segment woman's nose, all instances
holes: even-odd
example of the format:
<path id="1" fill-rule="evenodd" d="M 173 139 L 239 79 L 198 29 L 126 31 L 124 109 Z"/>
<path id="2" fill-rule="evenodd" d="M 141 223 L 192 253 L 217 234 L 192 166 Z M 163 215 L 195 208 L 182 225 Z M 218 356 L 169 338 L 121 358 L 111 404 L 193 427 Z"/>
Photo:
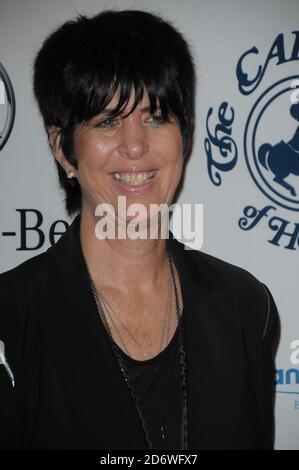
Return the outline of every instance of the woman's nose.
<path id="1" fill-rule="evenodd" d="M 137 117 L 138 116 L 130 115 L 122 119 L 122 124 L 120 137 L 119 150 L 120 154 L 128 158 L 133 159 L 137 159 L 141 158 L 144 154 L 148 152 L 149 148 L 149 144 L 145 128 Z"/>

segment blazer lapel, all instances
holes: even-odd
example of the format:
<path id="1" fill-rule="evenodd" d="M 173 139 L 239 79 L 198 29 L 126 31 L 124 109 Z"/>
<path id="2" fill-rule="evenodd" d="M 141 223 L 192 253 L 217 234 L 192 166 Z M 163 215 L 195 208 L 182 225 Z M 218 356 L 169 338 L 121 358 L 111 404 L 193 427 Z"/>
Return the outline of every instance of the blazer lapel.
<path id="1" fill-rule="evenodd" d="M 222 281 L 204 260 L 199 253 L 184 249 L 184 245 L 173 239 L 169 239 L 169 246 L 180 276 L 185 312 L 184 319 L 185 343 L 187 362 L 188 422 L 189 437 L 188 441 L 190 449 L 228 449 L 232 447 L 241 405 L 242 389 L 242 339 L 238 313 L 230 293 Z"/>
<path id="2" fill-rule="evenodd" d="M 47 253 L 46 274 L 45 278 L 46 282 L 45 316 L 48 347 L 61 381 L 74 410 L 94 441 L 93 448 L 104 449 L 146 449 L 146 443 L 138 414 L 126 384 L 123 379 L 103 325 L 100 319 L 90 286 L 84 258 L 81 250 L 79 234 L 79 217 L 77 217 L 67 232 L 54 247 L 50 248 Z"/>
<path id="3" fill-rule="evenodd" d="M 45 314 L 47 345 L 61 381 L 74 410 L 94 441 L 94 448 L 105 449 L 146 449 L 146 442 L 139 417 L 108 340 L 105 329 L 100 319 L 89 283 L 88 274 L 81 248 L 79 235 L 80 217 L 78 216 L 56 245 L 48 250 L 46 258 L 45 287 Z M 204 262 L 195 261 L 195 255 L 189 250 L 184 250 L 184 245 L 175 240 L 171 234 L 167 244 L 177 268 L 181 282 L 184 304 L 184 333 L 187 362 L 187 373 L 189 449 L 229 448 L 240 409 L 242 360 L 240 354 L 242 348 L 239 319 L 229 292 Z"/>

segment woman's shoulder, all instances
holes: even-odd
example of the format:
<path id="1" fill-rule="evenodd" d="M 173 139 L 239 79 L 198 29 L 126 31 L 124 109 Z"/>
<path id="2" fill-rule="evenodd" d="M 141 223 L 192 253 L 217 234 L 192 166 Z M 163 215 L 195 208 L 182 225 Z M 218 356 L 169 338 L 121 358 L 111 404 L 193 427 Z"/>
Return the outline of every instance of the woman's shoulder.
<path id="1" fill-rule="evenodd" d="M 188 270 L 192 277 L 199 289 L 205 284 L 207 292 L 213 292 L 215 288 L 219 288 L 224 294 L 228 295 L 238 307 L 238 311 L 242 313 L 242 318 L 251 322 L 256 322 L 262 325 L 264 333 L 271 317 L 276 324 L 278 316 L 275 302 L 269 289 L 264 281 L 259 279 L 252 273 L 242 267 L 235 265 L 217 257 L 200 250 L 189 249 L 186 245 L 174 238 L 171 244 L 182 261 L 183 269 Z"/>
<path id="2" fill-rule="evenodd" d="M 252 273 L 246 269 L 240 266 L 236 265 L 207 253 L 201 251 L 197 251 L 193 250 L 193 256 L 196 262 L 206 265 L 214 274 L 226 284 L 248 284 L 252 286 L 259 286 L 261 283 L 257 277 Z"/>
<path id="3" fill-rule="evenodd" d="M 187 265 L 193 265 L 198 273 L 205 278 L 222 285 L 231 286 L 240 286 L 259 289 L 264 285 L 255 275 L 244 268 L 207 253 L 201 250 L 197 250 L 191 249 L 182 243 L 175 239 L 174 238 L 174 243 L 179 246 L 179 250 L 183 255 L 186 261 Z"/>
<path id="4" fill-rule="evenodd" d="M 262 337 L 271 331 L 271 336 L 278 336 L 279 332 L 279 320 L 277 308 L 271 292 L 265 283 L 250 272 L 243 268 L 201 251 L 193 250 L 186 250 L 186 257 L 190 258 L 196 267 L 197 272 L 203 276 L 222 286 L 234 299 L 239 308 L 242 318 L 249 325 L 256 321 L 262 328 Z"/>
<path id="5" fill-rule="evenodd" d="M 36 355 L 41 339 L 40 337 L 42 313 L 43 278 L 42 274 L 45 261 L 45 253 L 33 257 L 22 263 L 16 267 L 0 274 L 0 339 L 2 347 L 2 351 L 16 379 L 16 384 L 22 384 L 23 370 L 23 366 L 26 362 L 27 371 L 31 371 L 37 367 L 38 360 Z M 7 400 L 14 400 L 10 393 L 11 387 L 8 380 L 8 375 L 3 367 L 0 371 L 0 384 L 6 384 L 2 391 L 5 397 L 6 390 L 9 394 Z"/>
<path id="6" fill-rule="evenodd" d="M 11 303 L 18 302 L 23 302 L 28 300 L 32 297 L 41 292 L 42 288 L 42 283 L 46 251 L 25 261 L 15 267 L 0 274 L 0 302 L 7 301 Z"/>

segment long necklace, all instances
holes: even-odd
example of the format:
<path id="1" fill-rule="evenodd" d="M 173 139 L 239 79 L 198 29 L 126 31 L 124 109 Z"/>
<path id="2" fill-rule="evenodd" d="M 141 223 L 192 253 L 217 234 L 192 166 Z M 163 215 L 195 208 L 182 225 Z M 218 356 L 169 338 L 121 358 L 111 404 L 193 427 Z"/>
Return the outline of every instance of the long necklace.
<path id="1" fill-rule="evenodd" d="M 116 325 L 113 316 L 118 318 L 120 323 L 123 328 L 141 351 L 147 360 L 149 356 L 128 329 L 124 323 L 120 320 L 120 316 L 115 314 L 114 310 L 110 304 L 101 291 L 94 286 L 97 295 L 99 299 L 100 304 L 102 304 L 103 310 L 106 311 L 123 346 L 128 356 L 129 356 L 129 352 L 122 335 Z M 168 326 L 170 322 L 171 304 L 172 279 L 170 267 L 169 266 L 168 287 L 168 296 L 166 304 L 162 331 L 159 351 L 162 352 L 163 341 L 166 324 L 168 321 Z M 166 341 L 167 342 L 169 334 L 169 326 Z M 109 335 L 112 339 L 112 335 L 110 327 L 109 328 L 111 334 Z M 112 316 L 110 312 L 114 313 Z"/>
<path id="2" fill-rule="evenodd" d="M 182 395 L 182 410 L 181 431 L 180 448 L 185 451 L 188 447 L 188 433 L 187 410 L 187 395 L 186 372 L 186 356 L 183 337 L 183 329 L 180 314 L 180 308 L 176 283 L 173 269 L 171 255 L 167 252 L 168 262 L 170 269 L 175 295 L 176 305 L 176 312 L 178 323 L 179 333 L 178 337 L 179 343 L 179 354 L 180 376 L 180 383 Z M 152 450 L 152 443 L 146 423 L 142 413 L 139 401 L 134 388 L 132 384 L 122 357 L 113 340 L 112 336 L 103 308 L 99 299 L 98 293 L 90 273 L 89 274 L 91 287 L 99 313 L 106 331 L 111 341 L 112 348 L 121 372 L 128 387 L 139 416 L 145 436 L 149 450 Z"/>

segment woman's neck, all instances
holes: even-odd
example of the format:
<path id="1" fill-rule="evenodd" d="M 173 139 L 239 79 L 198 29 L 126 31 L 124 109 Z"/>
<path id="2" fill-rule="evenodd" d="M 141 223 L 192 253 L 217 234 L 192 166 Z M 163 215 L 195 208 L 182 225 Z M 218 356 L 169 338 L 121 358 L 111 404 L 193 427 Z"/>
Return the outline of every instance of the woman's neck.
<path id="1" fill-rule="evenodd" d="M 161 238 L 155 239 L 140 239 L 134 240 L 129 238 L 121 239 L 117 238 L 113 239 L 97 239 L 95 228 L 98 220 L 90 211 L 83 210 L 81 216 L 80 235 L 82 250 L 90 272 L 96 284 L 106 287 L 116 288 L 126 295 L 137 289 L 146 293 L 151 292 L 154 288 L 158 288 L 162 278 L 163 280 L 168 267 L 166 253 L 166 240 Z"/>

